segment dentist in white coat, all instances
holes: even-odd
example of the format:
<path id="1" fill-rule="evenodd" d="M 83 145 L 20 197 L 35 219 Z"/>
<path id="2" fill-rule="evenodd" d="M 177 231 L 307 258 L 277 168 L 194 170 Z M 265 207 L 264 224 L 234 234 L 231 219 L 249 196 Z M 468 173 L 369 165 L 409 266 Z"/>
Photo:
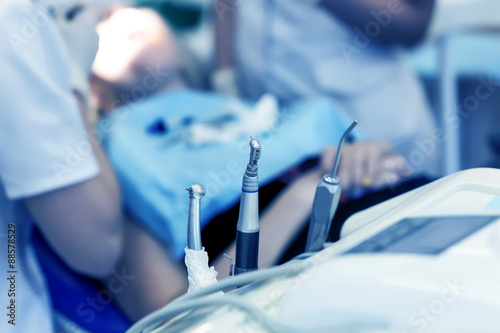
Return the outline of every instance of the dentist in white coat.
<path id="1" fill-rule="evenodd" d="M 2 311 L 0 332 L 55 332 L 54 319 L 46 283 L 31 242 L 34 225 L 38 228 L 47 242 L 65 263 L 76 271 L 95 278 L 104 278 L 110 273 L 121 255 L 123 232 L 120 194 L 115 177 L 98 144 L 91 143 L 86 133 L 88 83 L 87 79 L 98 43 L 95 26 L 109 2 L 56 0 L 39 1 L 19 0 L 2 0 L 0 4 L 0 119 L 0 262 L 2 277 L 0 281 Z"/>

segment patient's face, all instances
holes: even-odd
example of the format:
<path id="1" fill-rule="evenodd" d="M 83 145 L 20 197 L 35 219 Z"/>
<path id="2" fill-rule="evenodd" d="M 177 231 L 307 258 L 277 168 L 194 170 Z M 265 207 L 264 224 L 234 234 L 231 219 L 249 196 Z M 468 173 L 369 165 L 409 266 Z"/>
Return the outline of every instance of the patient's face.
<path id="1" fill-rule="evenodd" d="M 98 52 L 92 68 L 93 74 L 110 83 L 124 86 L 137 84 L 141 82 L 147 67 L 154 67 L 159 66 L 163 68 L 172 66 L 177 60 L 176 44 L 173 35 L 161 17 L 155 12 L 149 9 L 121 8 L 112 13 L 109 18 L 99 24 L 97 29 L 100 39 Z"/>

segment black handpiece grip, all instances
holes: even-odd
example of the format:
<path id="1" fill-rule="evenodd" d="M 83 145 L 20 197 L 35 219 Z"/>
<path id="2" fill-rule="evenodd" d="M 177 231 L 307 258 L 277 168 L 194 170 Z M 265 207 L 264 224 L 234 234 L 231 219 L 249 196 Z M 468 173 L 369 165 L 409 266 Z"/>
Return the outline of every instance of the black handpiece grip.
<path id="1" fill-rule="evenodd" d="M 258 269 L 258 260 L 259 238 L 259 231 L 250 233 L 241 232 L 238 229 L 236 239 L 236 253 L 235 270 L 235 274 L 237 274 Z"/>

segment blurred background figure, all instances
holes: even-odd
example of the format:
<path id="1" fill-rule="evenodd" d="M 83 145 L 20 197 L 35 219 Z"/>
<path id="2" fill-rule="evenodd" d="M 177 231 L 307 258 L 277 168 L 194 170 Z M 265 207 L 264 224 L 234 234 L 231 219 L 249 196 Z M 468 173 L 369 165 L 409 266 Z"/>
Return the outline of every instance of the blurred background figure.
<path id="1" fill-rule="evenodd" d="M 240 1 L 236 4 L 231 0 L 219 0 L 215 6 L 216 38 L 216 64 L 219 70 L 214 77 L 214 85 L 226 90 L 238 91 L 245 98 L 258 99 L 265 91 L 276 95 L 281 102 L 290 102 L 301 98 L 313 96 L 328 96 L 344 111 L 353 118 L 359 119 L 361 129 L 367 133 L 367 140 L 384 140 L 390 142 L 393 148 L 408 160 L 411 168 L 416 171 L 436 171 L 437 151 L 422 157 L 414 152 L 432 136 L 435 123 L 420 83 L 406 57 L 405 48 L 414 45 L 423 39 L 430 21 L 434 5 L 434 0 L 408 1 L 352 1 L 348 3 L 328 0 L 316 1 L 287 0 L 283 1 Z"/>
<path id="2" fill-rule="evenodd" d="M 9 317 L 3 316 L 0 326 L 1 332 L 54 332 L 60 329 L 53 324 L 60 318 L 53 312 L 46 280 L 40 268 L 33 242 L 35 226 L 60 260 L 77 272 L 96 279 L 104 279 L 110 275 L 122 252 L 123 226 L 119 188 L 113 173 L 99 145 L 91 145 L 86 132 L 90 129 L 88 114 L 89 73 L 97 48 L 96 24 L 103 18 L 113 1 L 66 1 L 59 3 L 48 1 L 6 0 L 0 4 L 0 69 L 2 73 L 0 97 L 0 219 L 2 252 L 0 264 L 5 275 L 9 271 L 10 281 L 3 276 L 0 286 L 5 292 L 2 297 L 3 304 L 10 306 Z"/>
<path id="3" fill-rule="evenodd" d="M 410 164 L 414 166 L 421 165 L 428 156 L 439 155 L 437 159 L 439 176 L 462 169 L 489 165 L 498 166 L 499 147 L 496 133 L 500 123 L 498 83 L 500 78 L 500 23 L 498 15 L 500 4 L 497 0 L 436 0 L 426 34 L 421 41 L 409 47 L 403 47 L 407 65 L 425 89 L 425 97 L 435 116 L 436 122 L 430 137 L 420 141 L 413 153 L 413 158 Z M 173 27 L 183 50 L 182 58 L 189 61 L 189 73 L 197 87 L 214 87 L 227 93 L 237 93 L 235 72 L 209 77 L 214 68 L 235 67 L 235 52 L 225 52 L 235 48 L 226 42 L 235 40 L 238 29 L 237 23 L 232 23 L 242 8 L 253 6 L 252 2 L 221 0 L 137 0 L 140 4 L 152 7 L 161 13 Z M 346 30 L 355 36 L 343 45 L 346 50 L 354 50 L 351 59 L 355 60 L 356 50 L 365 50 L 376 44 L 384 46 L 367 32 L 364 25 L 357 25 L 357 29 L 351 24 Z M 281 52 L 259 37 L 255 39 L 247 39 L 247 45 L 255 44 L 258 48 L 265 47 L 269 52 L 268 57 Z M 254 30 L 258 32 L 275 25 L 275 34 L 282 34 L 284 25 L 271 17 L 265 26 L 256 24 Z M 354 40 L 359 30 L 373 41 L 364 49 L 362 33 Z M 373 18 L 381 27 L 387 17 L 374 15 Z M 271 1 L 265 16 L 282 5 L 273 6 Z M 219 36 L 217 44 L 213 46 L 212 39 L 216 31 Z M 328 15 L 330 19 L 342 22 L 339 15 Z M 326 43 L 324 50 L 334 48 L 336 44 Z M 245 9 L 248 21 L 253 12 Z M 376 33 L 377 28 L 372 22 L 369 27 Z M 317 9 L 322 11 L 322 2 L 317 2 Z M 295 45 L 301 41 L 293 40 L 288 45 Z M 308 1 L 296 1 L 298 7 L 304 2 L 313 3 Z M 406 1 L 394 2 L 399 3 L 406 6 Z M 476 97 L 476 89 L 480 89 L 480 94 Z M 383 31 L 392 30 L 388 25 Z M 386 8 L 390 12 L 395 10 L 395 8 Z M 311 19 L 311 25 L 317 24 Z"/>

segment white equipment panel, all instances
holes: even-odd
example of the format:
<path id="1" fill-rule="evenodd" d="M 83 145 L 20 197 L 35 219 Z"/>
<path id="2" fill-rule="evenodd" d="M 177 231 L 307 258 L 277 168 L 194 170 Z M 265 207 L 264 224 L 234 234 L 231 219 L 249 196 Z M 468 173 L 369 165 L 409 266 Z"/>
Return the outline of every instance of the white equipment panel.
<path id="1" fill-rule="evenodd" d="M 239 299 L 257 306 L 262 312 L 259 316 L 231 305 L 198 309 L 166 324 L 154 332 L 274 332 L 262 316 L 286 328 L 285 332 L 437 332 L 441 333 L 480 332 L 498 332 L 500 327 L 500 169 L 473 169 L 456 173 L 354 215 L 346 222 L 342 232 L 342 239 L 302 262 L 306 267 L 301 273 L 246 286 L 218 298 L 237 294 Z"/>

